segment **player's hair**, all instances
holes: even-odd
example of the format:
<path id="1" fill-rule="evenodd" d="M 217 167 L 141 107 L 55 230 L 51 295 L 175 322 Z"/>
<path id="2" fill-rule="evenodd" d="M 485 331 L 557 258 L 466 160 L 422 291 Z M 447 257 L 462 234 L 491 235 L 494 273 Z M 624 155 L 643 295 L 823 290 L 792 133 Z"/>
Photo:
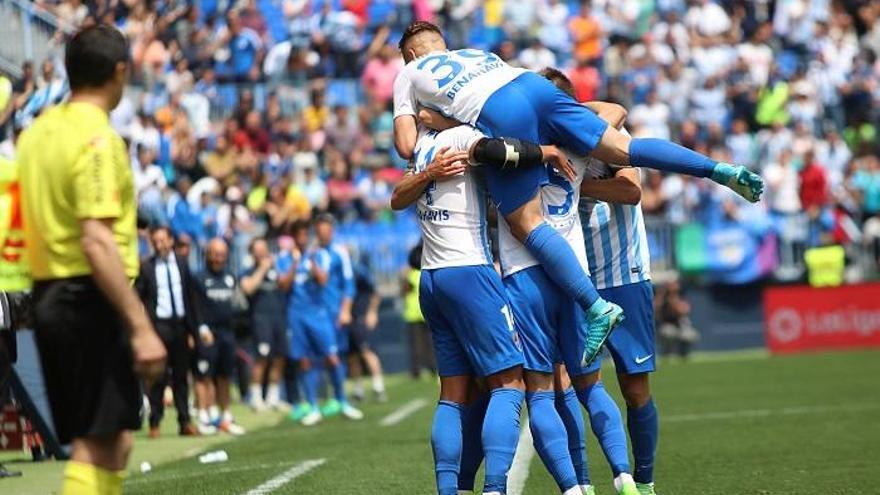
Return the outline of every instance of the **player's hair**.
<path id="1" fill-rule="evenodd" d="M 401 37 L 398 46 L 399 50 L 402 52 L 406 44 L 410 39 L 419 34 L 425 32 L 433 32 L 442 37 L 442 33 L 439 27 L 429 22 L 423 21 L 415 21 L 406 28 Z"/>
<path id="2" fill-rule="evenodd" d="M 112 79 L 118 63 L 123 62 L 128 62 L 129 47 L 125 37 L 117 28 L 107 25 L 96 25 L 82 30 L 76 33 L 67 44 L 65 56 L 65 66 L 71 90 L 87 87 L 100 87 Z"/>
<path id="3" fill-rule="evenodd" d="M 562 72 L 556 68 L 548 67 L 541 70 L 539 74 L 552 82 L 559 89 L 573 98 L 576 98 L 576 94 L 572 81 Z"/>

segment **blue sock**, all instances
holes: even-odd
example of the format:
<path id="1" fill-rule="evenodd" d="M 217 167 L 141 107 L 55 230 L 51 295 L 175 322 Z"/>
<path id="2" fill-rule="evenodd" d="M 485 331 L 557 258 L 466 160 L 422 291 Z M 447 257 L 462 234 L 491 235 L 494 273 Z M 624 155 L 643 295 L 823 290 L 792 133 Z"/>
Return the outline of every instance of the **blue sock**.
<path id="1" fill-rule="evenodd" d="M 458 489 L 464 491 L 473 491 L 477 472 L 484 456 L 481 436 L 483 424 L 489 400 L 489 395 L 481 395 L 477 400 L 463 409 L 463 441 L 460 468 L 458 479 Z"/>
<path id="2" fill-rule="evenodd" d="M 565 426 L 568 436 L 568 446 L 570 455 L 579 485 L 591 485 L 586 456 L 585 435 L 586 431 L 580 403 L 574 388 L 569 388 L 563 392 L 556 394 L 555 404 L 557 411 Z"/>
<path id="3" fill-rule="evenodd" d="M 653 469 L 659 430 L 658 425 L 658 413 L 652 398 L 641 408 L 627 410 L 627 424 L 631 440 L 635 467 L 633 474 L 635 481 L 641 483 L 653 483 Z"/>
<path id="4" fill-rule="evenodd" d="M 346 398 L 345 389 L 346 371 L 345 367 L 341 363 L 330 370 L 331 376 L 332 386 L 334 390 L 334 398 L 341 403 L 346 403 Z"/>
<path id="5" fill-rule="evenodd" d="M 564 425 L 555 408 L 555 393 L 551 391 L 526 393 L 526 399 L 529 410 L 529 426 L 532 433 L 535 447 L 544 464 L 562 492 L 579 484 L 572 463 L 568 446 L 568 435 Z"/>
<path id="6" fill-rule="evenodd" d="M 629 152 L 631 165 L 639 167 L 650 168 L 663 171 L 684 174 L 704 178 L 709 178 L 718 162 L 706 156 L 674 143 L 662 139 L 650 138 L 635 138 L 631 140 Z"/>
<path id="7" fill-rule="evenodd" d="M 578 302 L 581 307 L 588 312 L 593 305 L 600 297 L 587 273 L 583 270 L 574 252 L 566 240 L 560 235 L 558 231 L 546 223 L 542 223 L 530 233 L 524 244 L 540 263 L 550 278 L 568 295 Z"/>
<path id="8" fill-rule="evenodd" d="M 507 475 L 510 469 L 515 453 L 520 432 L 520 415 L 524 392 L 520 390 L 511 388 L 499 388 L 492 391 L 486 413 L 482 431 L 482 442 L 486 460 L 485 469 L 485 481 L 483 491 L 506 493 Z"/>
<path id="9" fill-rule="evenodd" d="M 627 446 L 627 440 L 620 411 L 616 404 L 608 393 L 601 380 L 591 386 L 577 392 L 578 397 L 583 405 L 587 408 L 590 419 L 592 430 L 597 438 L 615 477 L 622 473 L 630 473 L 630 467 Z"/>
<path id="10" fill-rule="evenodd" d="M 462 451 L 462 406 L 457 403 L 442 400 L 438 402 L 433 421 L 431 440 L 434 457 L 437 489 L 439 495 L 457 495 L 457 489 L 459 465 Z"/>
<path id="11" fill-rule="evenodd" d="M 309 369 L 302 373 L 303 379 L 303 390 L 305 394 L 306 401 L 313 407 L 318 408 L 318 391 L 320 379 L 320 369 L 313 365 Z"/>

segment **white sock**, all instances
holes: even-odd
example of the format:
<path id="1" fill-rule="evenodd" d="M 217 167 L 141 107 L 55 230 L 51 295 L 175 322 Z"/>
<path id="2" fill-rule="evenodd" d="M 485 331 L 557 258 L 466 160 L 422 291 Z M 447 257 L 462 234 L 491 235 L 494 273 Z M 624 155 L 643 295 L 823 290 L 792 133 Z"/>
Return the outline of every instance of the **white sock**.
<path id="1" fill-rule="evenodd" d="M 216 421 L 220 418 L 220 413 L 219 408 L 215 405 L 213 405 L 209 407 L 208 412 L 209 418 L 212 423 Z"/>
<path id="2" fill-rule="evenodd" d="M 251 403 L 258 404 L 263 402 L 262 393 L 262 386 L 258 384 L 250 384 L 250 399 Z"/>
<path id="3" fill-rule="evenodd" d="M 361 396 L 364 395 L 364 391 L 363 380 L 357 380 L 353 382 L 353 394 Z"/>
<path id="4" fill-rule="evenodd" d="M 484 492 L 483 495 L 503 495 L 499 492 Z"/>
<path id="5" fill-rule="evenodd" d="M 580 487 L 583 493 L 587 493 L 585 492 L 593 485 L 580 485 Z"/>
<path id="6" fill-rule="evenodd" d="M 198 419 L 200 423 L 206 424 L 210 423 L 210 419 L 208 411 L 205 409 L 199 409 L 198 412 Z"/>
<path id="7" fill-rule="evenodd" d="M 623 489 L 624 485 L 633 484 L 635 483 L 632 477 L 629 473 L 621 473 L 615 478 L 613 482 L 615 488 L 619 493 Z"/>
<path id="8" fill-rule="evenodd" d="M 267 405 L 277 405 L 280 400 L 280 384 L 269 384 L 267 388 L 266 399 Z"/>
<path id="9" fill-rule="evenodd" d="M 563 495 L 582 495 L 583 493 L 581 487 L 578 485 L 576 485 L 563 492 Z"/>
<path id="10" fill-rule="evenodd" d="M 379 393 L 384 393 L 385 389 L 384 380 L 382 375 L 376 375 L 372 377 L 372 385 L 374 392 Z"/>
<path id="11" fill-rule="evenodd" d="M 222 412 L 222 421 L 230 423 L 234 422 L 234 418 L 230 410 L 227 409 Z"/>

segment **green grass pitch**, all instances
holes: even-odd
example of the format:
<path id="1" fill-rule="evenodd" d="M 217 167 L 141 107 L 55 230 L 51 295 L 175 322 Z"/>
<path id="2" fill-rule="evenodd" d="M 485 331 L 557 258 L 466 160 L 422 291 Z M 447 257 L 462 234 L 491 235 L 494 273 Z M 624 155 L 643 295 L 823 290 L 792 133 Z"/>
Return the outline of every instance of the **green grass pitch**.
<path id="1" fill-rule="evenodd" d="M 866 351 L 769 357 L 757 352 L 702 356 L 689 363 L 664 363 L 653 379 L 655 397 L 661 416 L 661 431 L 656 473 L 658 492 L 667 495 L 760 495 L 811 494 L 835 495 L 876 493 L 880 472 L 880 351 Z M 333 418 L 311 429 L 289 423 L 277 414 L 256 416 L 241 409 L 240 420 L 252 429 L 247 436 L 184 439 L 173 436 L 174 417 L 166 419 L 166 436 L 150 442 L 139 432 L 125 491 L 130 494 L 243 494 L 260 487 L 255 493 L 324 494 L 431 494 L 433 489 L 432 461 L 428 440 L 437 384 L 432 381 L 415 382 L 401 376 L 390 379 L 390 403 L 363 405 L 367 418 L 359 423 Z M 59 491 L 62 464 L 15 462 L 8 467 L 25 472 L 23 478 L 0 480 L 0 494 L 45 494 Z M 522 495 L 559 493 L 536 455 L 518 477 L 526 478 Z M 610 471 L 594 439 L 590 439 L 588 450 L 590 470 L 599 495 L 613 494 Z M 229 462 L 209 465 L 198 464 L 197 453 L 219 448 L 227 450 Z M 381 425 L 383 418 L 416 400 L 416 411 L 390 427 Z M 606 382 L 616 399 L 620 401 L 611 368 L 605 367 Z M 154 469 L 146 475 L 135 473 L 143 460 L 151 462 Z M 312 467 L 303 475 L 296 467 Z"/>

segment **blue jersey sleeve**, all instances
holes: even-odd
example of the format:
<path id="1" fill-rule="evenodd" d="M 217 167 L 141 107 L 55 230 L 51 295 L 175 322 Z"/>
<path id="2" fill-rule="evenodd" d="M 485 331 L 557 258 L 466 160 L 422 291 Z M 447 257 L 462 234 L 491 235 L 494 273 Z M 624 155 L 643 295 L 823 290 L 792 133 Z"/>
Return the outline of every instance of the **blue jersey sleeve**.
<path id="1" fill-rule="evenodd" d="M 342 293 L 344 298 L 353 299 L 356 292 L 356 288 L 354 272 L 352 266 L 351 259 L 346 249 L 341 247 L 337 247 L 336 251 L 339 258 L 342 277 Z"/>

